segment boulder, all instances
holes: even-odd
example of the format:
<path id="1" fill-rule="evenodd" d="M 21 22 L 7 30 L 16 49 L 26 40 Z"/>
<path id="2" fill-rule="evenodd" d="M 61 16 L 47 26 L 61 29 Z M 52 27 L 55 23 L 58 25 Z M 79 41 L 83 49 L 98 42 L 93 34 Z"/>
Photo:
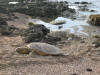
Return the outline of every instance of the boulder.
<path id="1" fill-rule="evenodd" d="M 27 29 L 22 32 L 22 36 L 24 36 L 24 39 L 26 43 L 34 42 L 38 42 L 42 40 L 44 36 L 45 36 L 51 31 L 48 29 L 43 25 L 34 25 L 36 26 L 31 26 Z"/>
<path id="2" fill-rule="evenodd" d="M 87 2 L 83 1 L 79 4 L 90 4 Z"/>
<path id="3" fill-rule="evenodd" d="M 60 39 L 62 38 L 58 37 L 48 35 L 44 37 L 42 41 L 43 42 L 45 42 L 53 45 L 58 44 L 56 43 L 62 40 Z"/>
<path id="4" fill-rule="evenodd" d="M 1 16 L 0 19 L 0 27 L 4 25 L 8 25 L 6 21 L 5 22 L 5 18 L 4 20 Z"/>
<path id="5" fill-rule="evenodd" d="M 3 35 L 15 35 L 19 33 L 18 27 L 17 29 L 15 26 L 11 25 L 6 25 L 8 26 L 4 26 L 0 29 L 0 33 Z"/>
<path id="6" fill-rule="evenodd" d="M 93 41 L 92 43 L 92 45 L 93 43 L 96 48 L 100 47 L 100 36 L 99 38 L 95 38 L 97 39 Z"/>

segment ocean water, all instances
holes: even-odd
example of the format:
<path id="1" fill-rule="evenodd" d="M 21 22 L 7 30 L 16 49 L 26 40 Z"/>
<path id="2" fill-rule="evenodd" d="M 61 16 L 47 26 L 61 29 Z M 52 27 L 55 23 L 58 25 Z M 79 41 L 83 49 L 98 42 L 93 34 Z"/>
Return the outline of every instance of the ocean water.
<path id="1" fill-rule="evenodd" d="M 52 31 L 64 31 L 69 30 L 71 34 L 72 33 L 77 34 L 75 33 L 88 36 L 88 34 L 82 31 L 84 30 L 83 26 L 90 26 L 87 22 L 89 15 L 94 14 L 100 14 L 100 0 L 49 0 L 52 1 L 68 1 L 70 6 L 69 7 L 76 10 L 77 14 L 76 12 L 76 18 L 77 19 L 73 20 L 69 18 L 60 16 L 55 19 L 55 21 L 59 20 L 63 20 L 67 22 L 66 23 L 61 25 L 59 25 L 63 27 L 60 29 L 59 30 L 59 26 L 56 25 L 53 25 L 49 23 L 45 22 L 42 20 L 38 20 L 34 19 L 30 21 L 35 22 L 39 24 L 43 24 L 44 25 Z M 74 2 L 82 2 L 80 1 L 85 1 L 93 4 L 88 4 L 88 9 L 91 10 L 95 10 L 95 12 L 85 11 L 81 11 L 79 10 L 79 6 L 80 6 L 82 5 L 74 4 Z M 78 30 L 75 29 L 76 27 L 77 29 Z"/>

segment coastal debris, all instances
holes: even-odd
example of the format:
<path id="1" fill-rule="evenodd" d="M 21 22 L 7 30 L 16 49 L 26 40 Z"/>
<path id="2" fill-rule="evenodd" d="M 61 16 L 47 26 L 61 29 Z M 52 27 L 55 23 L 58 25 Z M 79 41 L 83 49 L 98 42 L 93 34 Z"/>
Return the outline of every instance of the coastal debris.
<path id="1" fill-rule="evenodd" d="M 26 54 L 30 52 L 30 51 L 36 53 L 36 54 L 45 56 L 52 55 L 62 55 L 62 50 L 57 47 L 54 46 L 46 43 L 31 43 L 27 45 L 26 46 L 25 48 L 21 48 L 21 47 L 16 49 L 17 52 L 21 54 Z"/>

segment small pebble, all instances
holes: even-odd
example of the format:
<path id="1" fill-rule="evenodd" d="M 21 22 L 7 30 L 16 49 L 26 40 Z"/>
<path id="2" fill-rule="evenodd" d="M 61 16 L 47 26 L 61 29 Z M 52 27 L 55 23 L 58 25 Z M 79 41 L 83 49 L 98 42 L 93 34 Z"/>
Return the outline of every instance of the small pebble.
<path id="1" fill-rule="evenodd" d="M 81 41 L 80 43 L 85 43 L 85 41 Z"/>
<path id="2" fill-rule="evenodd" d="M 92 72 L 92 69 L 88 68 L 86 69 L 88 72 Z"/>
<path id="3" fill-rule="evenodd" d="M 73 74 L 70 75 L 79 75 L 75 73 Z"/>

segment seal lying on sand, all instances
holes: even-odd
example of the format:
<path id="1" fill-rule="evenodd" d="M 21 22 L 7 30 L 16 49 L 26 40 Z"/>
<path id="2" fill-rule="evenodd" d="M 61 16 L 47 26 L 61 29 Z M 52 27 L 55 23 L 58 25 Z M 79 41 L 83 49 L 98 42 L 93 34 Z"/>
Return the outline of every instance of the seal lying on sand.
<path id="1" fill-rule="evenodd" d="M 31 43 L 27 45 L 25 45 L 27 46 L 22 48 L 22 47 L 17 48 L 16 51 L 21 54 L 29 54 L 31 52 L 38 53 L 36 54 L 43 55 L 62 55 L 62 50 L 52 45 L 45 43 Z"/>

